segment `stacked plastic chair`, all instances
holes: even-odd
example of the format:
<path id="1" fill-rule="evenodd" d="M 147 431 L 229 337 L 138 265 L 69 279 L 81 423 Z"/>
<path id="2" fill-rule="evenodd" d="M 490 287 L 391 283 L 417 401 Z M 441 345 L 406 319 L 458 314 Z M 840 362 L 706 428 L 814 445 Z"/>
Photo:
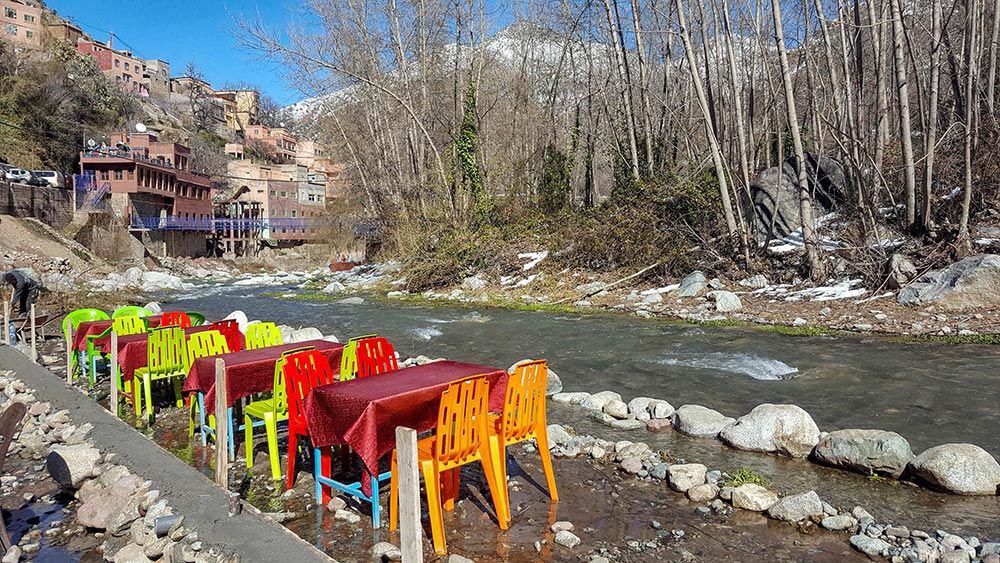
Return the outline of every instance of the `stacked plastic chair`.
<path id="1" fill-rule="evenodd" d="M 214 322 L 210 326 L 210 330 L 217 331 L 222 334 L 225 339 L 230 352 L 236 352 L 242 350 L 242 335 L 237 321 L 232 319 L 228 319 Z"/>
<path id="2" fill-rule="evenodd" d="M 103 332 L 97 335 L 91 335 L 86 337 L 87 345 L 86 354 L 89 364 L 89 387 L 93 388 L 96 382 L 97 361 L 104 356 L 95 345 L 95 341 L 108 337 L 112 331 L 119 336 L 125 336 L 144 333 L 147 329 L 147 325 L 143 318 L 135 315 L 127 315 L 118 317 L 113 319 L 112 326 Z"/>
<path id="3" fill-rule="evenodd" d="M 160 317 L 160 326 L 173 326 L 183 328 L 189 328 L 192 326 L 190 318 L 186 312 L 180 311 L 174 311 L 172 312 L 164 312 Z"/>
<path id="4" fill-rule="evenodd" d="M 114 310 L 111 316 L 112 319 L 124 316 L 138 316 L 143 318 L 153 316 L 153 312 L 144 307 L 136 306 L 123 306 Z"/>
<path id="5" fill-rule="evenodd" d="M 261 322 L 248 325 L 246 332 L 246 349 L 250 350 L 280 345 L 283 344 L 282 334 L 274 322 Z"/>
<path id="6" fill-rule="evenodd" d="M 366 339 L 377 338 L 378 334 L 371 334 L 362 336 L 350 338 L 342 351 L 339 380 L 344 381 L 355 379 L 357 376 L 357 351 L 359 342 Z"/>
<path id="7" fill-rule="evenodd" d="M 188 369 L 197 359 L 229 353 L 230 351 L 225 335 L 216 330 L 208 330 L 192 334 L 187 338 L 188 357 L 187 355 Z M 201 433 L 201 441 L 204 446 L 207 442 L 207 434 L 214 434 L 215 423 L 214 416 L 206 416 L 204 400 L 204 394 L 199 392 L 196 401 L 192 401 L 191 408 L 197 411 L 198 427 Z M 231 453 L 234 448 L 231 422 L 233 409 L 229 408 L 228 415 L 230 425 L 229 446 Z M 189 436 L 193 435 L 195 417 L 192 413 L 189 424 Z"/>

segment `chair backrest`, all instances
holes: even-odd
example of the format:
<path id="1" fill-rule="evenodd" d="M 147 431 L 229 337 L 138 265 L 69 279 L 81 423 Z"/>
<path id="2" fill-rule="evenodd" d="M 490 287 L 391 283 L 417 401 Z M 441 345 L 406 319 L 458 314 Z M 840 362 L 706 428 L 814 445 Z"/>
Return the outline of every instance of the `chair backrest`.
<path id="1" fill-rule="evenodd" d="M 206 318 L 204 314 L 196 312 L 187 312 L 190 319 L 191 326 L 204 326 Z"/>
<path id="2" fill-rule="evenodd" d="M 280 345 L 284 343 L 279 329 L 275 323 L 271 322 L 261 322 L 248 325 L 246 332 L 246 349 L 250 350 Z"/>
<path id="3" fill-rule="evenodd" d="M 162 375 L 180 371 L 186 371 L 189 365 L 185 335 L 182 328 L 177 327 L 162 327 L 150 332 L 147 341 L 147 349 L 148 367 L 150 375 Z"/>
<path id="4" fill-rule="evenodd" d="M 282 416 L 287 414 L 289 410 L 287 389 L 285 384 L 284 367 L 289 356 L 302 352 L 314 350 L 315 346 L 305 346 L 284 351 L 279 359 L 275 363 L 273 386 L 272 401 L 276 415 Z"/>
<path id="5" fill-rule="evenodd" d="M 377 337 L 360 340 L 357 345 L 357 377 L 364 377 L 392 371 L 398 369 L 398 362 L 392 345 L 385 337 Z"/>
<path id="6" fill-rule="evenodd" d="M 508 380 L 502 417 L 504 438 L 508 440 L 521 440 L 545 423 L 545 393 L 547 381 L 547 362 L 543 359 L 517 365 Z"/>
<path id="7" fill-rule="evenodd" d="M 112 319 L 124 316 L 128 316 L 132 315 L 142 317 L 148 317 L 153 315 L 152 312 L 144 307 L 134 306 L 123 306 L 116 309 L 111 316 Z"/>
<path id="8" fill-rule="evenodd" d="M 138 316 L 131 315 L 117 317 L 113 320 L 112 329 L 119 336 L 125 336 L 129 335 L 140 334 L 146 331 L 146 324 L 144 320 Z"/>
<path id="9" fill-rule="evenodd" d="M 230 352 L 226 339 L 219 331 L 213 330 L 209 330 L 191 334 L 187 340 L 188 366 L 194 363 L 194 361 L 200 358 L 222 354 L 225 354 Z M 183 333 L 183 329 L 175 328 L 178 330 Z"/>
<path id="10" fill-rule="evenodd" d="M 13 439 L 14 434 L 18 432 L 27 410 L 26 404 L 19 402 L 14 402 L 0 414 L 0 470 L 2 470 L 9 447 Z"/>
<path id="11" fill-rule="evenodd" d="M 305 420 L 304 403 L 312 389 L 318 386 L 336 382 L 336 378 L 325 355 L 318 351 L 313 350 L 296 353 L 286 357 L 283 369 L 287 398 L 290 426 L 305 427 Z"/>
<path id="12" fill-rule="evenodd" d="M 240 331 L 238 321 L 231 319 L 214 322 L 210 325 L 211 329 L 220 332 L 226 340 L 230 352 L 240 351 L 242 348 L 241 337 L 242 333 Z"/>
<path id="13" fill-rule="evenodd" d="M 343 381 L 351 380 L 357 377 L 357 354 L 358 342 L 363 340 L 378 337 L 376 333 L 362 336 L 350 338 L 342 351 L 339 380 Z"/>
<path id="14" fill-rule="evenodd" d="M 160 318 L 160 326 L 174 326 L 182 328 L 187 328 L 191 327 L 191 320 L 187 313 L 182 311 L 174 311 L 172 312 L 163 312 Z"/>
<path id="15" fill-rule="evenodd" d="M 105 312 L 98 309 L 86 308 L 72 311 L 64 317 L 61 327 L 65 339 L 69 340 L 69 332 L 70 326 L 75 331 L 81 323 L 90 321 L 109 320 L 110 316 Z"/>
<path id="16" fill-rule="evenodd" d="M 487 439 L 489 383 L 485 376 L 475 376 L 450 384 L 441 396 L 435 442 L 435 455 L 438 463 L 462 464 L 471 456 L 480 450 L 483 441 Z"/>

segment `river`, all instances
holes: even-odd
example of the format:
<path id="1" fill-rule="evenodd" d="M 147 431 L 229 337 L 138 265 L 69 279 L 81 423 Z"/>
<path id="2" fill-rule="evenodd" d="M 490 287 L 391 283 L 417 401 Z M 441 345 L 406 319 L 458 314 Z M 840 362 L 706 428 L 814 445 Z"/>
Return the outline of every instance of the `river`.
<path id="1" fill-rule="evenodd" d="M 1000 459 L 1000 347 L 899 342 L 881 337 L 795 337 L 746 328 L 714 328 L 610 315 L 562 315 L 497 309 L 424 306 L 401 302 L 369 301 L 362 305 L 269 297 L 264 292 L 301 292 L 294 287 L 260 289 L 229 286 L 203 290 L 164 306 L 202 312 L 209 318 L 220 318 L 239 308 L 253 318 L 296 326 L 313 326 L 342 338 L 376 332 L 391 339 L 403 357 L 421 354 L 506 367 L 523 358 L 546 358 L 568 391 L 618 391 L 627 400 L 638 395 L 663 398 L 675 406 L 694 402 L 737 418 L 762 402 L 798 404 L 810 413 L 822 430 L 873 428 L 896 431 L 908 439 L 915 453 L 944 442 L 976 443 Z M 677 434 L 620 433 L 585 418 L 578 409 L 551 405 L 550 422 L 560 422 L 596 436 L 646 441 L 656 450 L 726 470 L 747 466 L 766 474 L 781 492 L 799 492 L 811 488 L 842 509 L 861 503 L 880 521 L 945 530 L 1000 539 L 1000 497 L 964 498 L 930 492 L 893 481 L 873 480 L 805 462 L 730 450 L 714 440 L 689 439 Z"/>

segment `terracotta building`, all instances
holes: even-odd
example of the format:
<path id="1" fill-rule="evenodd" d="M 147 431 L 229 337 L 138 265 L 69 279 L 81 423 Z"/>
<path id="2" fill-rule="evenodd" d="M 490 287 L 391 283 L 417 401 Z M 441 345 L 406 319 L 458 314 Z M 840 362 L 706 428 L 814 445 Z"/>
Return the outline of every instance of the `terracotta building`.
<path id="1" fill-rule="evenodd" d="M 169 62 L 157 59 L 148 59 L 144 61 L 144 67 L 143 82 L 147 87 L 150 97 L 156 100 L 164 102 L 168 101 L 170 97 L 170 66 Z"/>
<path id="2" fill-rule="evenodd" d="M 253 140 L 264 142 L 274 148 L 275 156 L 282 161 L 291 162 L 295 162 L 298 141 L 296 137 L 284 129 L 280 128 L 269 128 L 262 125 L 252 125 L 247 128 L 245 135 L 248 141 Z"/>
<path id="3" fill-rule="evenodd" d="M 31 48 L 41 47 L 43 26 L 42 18 L 43 8 L 35 3 L 22 0 L 0 0 L 0 39 L 6 40 L 16 45 Z"/>
<path id="4" fill-rule="evenodd" d="M 246 134 L 247 129 L 251 124 L 256 122 L 259 110 L 260 96 L 258 92 L 253 90 L 220 90 L 214 92 L 214 96 L 223 101 L 225 113 L 226 126 L 230 130 Z"/>
<path id="5" fill-rule="evenodd" d="M 117 83 L 125 90 L 134 92 L 142 96 L 148 96 L 148 89 L 144 82 L 144 60 L 134 57 L 129 51 L 119 51 L 103 43 L 84 39 L 75 44 L 78 51 L 91 56 L 95 58 L 100 69 Z"/>

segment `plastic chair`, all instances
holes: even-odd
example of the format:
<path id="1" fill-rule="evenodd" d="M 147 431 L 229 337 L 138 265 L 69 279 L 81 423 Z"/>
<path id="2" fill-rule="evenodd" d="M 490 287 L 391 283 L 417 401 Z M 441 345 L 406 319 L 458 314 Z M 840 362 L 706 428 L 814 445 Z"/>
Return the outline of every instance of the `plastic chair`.
<path id="1" fill-rule="evenodd" d="M 197 359 L 224 354 L 230 352 L 226 338 L 222 333 L 216 330 L 209 330 L 191 334 L 187 339 L 187 363 L 188 369 Z M 204 400 L 204 393 L 198 392 L 196 401 L 191 401 L 191 411 L 197 410 L 198 426 L 201 432 L 202 445 L 207 444 L 207 434 L 214 434 L 215 423 L 214 415 L 206 416 Z M 189 437 L 193 436 L 195 413 L 191 412 L 189 420 Z M 233 451 L 233 443 L 231 419 L 232 415 L 230 407 L 228 414 L 230 425 L 229 448 Z"/>
<path id="2" fill-rule="evenodd" d="M 143 318 L 153 316 L 152 312 L 144 307 L 134 306 L 123 306 L 114 310 L 111 316 L 112 319 L 124 316 L 138 316 Z"/>
<path id="3" fill-rule="evenodd" d="M 106 320 L 110 320 L 110 316 L 104 311 L 97 309 L 88 308 L 74 310 L 65 316 L 61 325 L 64 340 L 68 343 L 70 339 L 70 328 L 75 331 L 81 323 L 86 322 Z M 76 369 L 79 361 L 78 353 L 75 349 L 71 351 L 70 366 L 75 378 Z"/>
<path id="4" fill-rule="evenodd" d="M 357 378 L 398 370 L 398 361 L 393 347 L 385 337 L 376 337 L 360 340 L 357 345 Z"/>
<path id="5" fill-rule="evenodd" d="M 529 440 L 536 442 L 552 501 L 558 502 L 558 497 L 553 468 L 548 446 L 546 419 L 546 404 L 547 364 L 545 360 L 537 360 L 516 366 L 513 374 L 509 376 L 503 411 L 500 415 L 490 415 L 490 446 L 496 461 L 496 482 L 500 484 L 501 493 L 504 499 L 503 505 L 505 512 L 504 517 L 509 524 L 511 517 L 507 489 L 506 446 Z"/>
<path id="6" fill-rule="evenodd" d="M 88 358 L 90 370 L 89 375 L 89 387 L 93 388 L 96 382 L 97 361 L 104 356 L 100 350 L 94 345 L 97 340 L 109 337 L 112 331 L 118 334 L 118 336 L 125 336 L 144 333 L 147 329 L 146 323 L 142 318 L 132 315 L 120 316 L 113 319 L 112 326 L 100 334 L 86 336 L 86 357 Z"/>
<path id="7" fill-rule="evenodd" d="M 187 372 L 188 364 L 186 340 L 183 330 L 177 327 L 162 327 L 150 332 L 147 341 L 147 350 L 148 366 L 136 370 L 133 379 L 132 387 L 134 408 L 137 416 L 142 415 L 144 395 L 147 420 L 152 423 L 154 419 L 154 411 L 152 401 L 152 386 L 154 382 L 166 380 L 173 385 L 175 397 L 178 408 L 183 406 L 180 387 Z"/>
<path id="8" fill-rule="evenodd" d="M 210 330 L 214 330 L 220 332 L 224 337 L 227 343 L 230 352 L 234 352 L 242 350 L 241 338 L 242 334 L 240 331 L 238 322 L 231 319 L 213 322 L 210 326 Z"/>
<path id="9" fill-rule="evenodd" d="M 190 319 L 191 326 L 204 326 L 206 319 L 204 314 L 196 312 L 186 312 Z"/>
<path id="10" fill-rule="evenodd" d="M 254 451 L 253 434 L 254 428 L 264 425 L 266 431 L 269 459 L 272 478 L 276 480 L 281 480 L 280 458 L 277 442 L 277 423 L 285 422 L 289 419 L 287 393 L 284 375 L 284 369 L 288 356 L 306 351 L 315 350 L 313 346 L 304 347 L 285 351 L 275 363 L 273 386 L 273 392 L 270 397 L 255 400 L 246 405 L 243 410 L 244 416 L 244 423 L 242 429 L 245 435 L 246 465 L 248 469 L 252 468 L 254 461 Z"/>
<path id="11" fill-rule="evenodd" d="M 342 351 L 339 380 L 344 381 L 355 379 L 357 376 L 357 352 L 358 342 L 366 339 L 379 337 L 376 333 L 362 336 L 350 338 Z"/>
<path id="12" fill-rule="evenodd" d="M 251 350 L 284 344 L 280 331 L 274 322 L 262 322 L 249 325 L 246 330 L 246 349 Z"/>
<path id="13" fill-rule="evenodd" d="M 496 481 L 498 475 L 489 442 L 490 435 L 488 406 L 489 382 L 485 376 L 476 376 L 449 384 L 441 397 L 436 435 L 417 441 L 418 462 L 424 479 L 434 547 L 436 553 L 442 555 L 447 553 L 442 510 L 453 510 L 459 484 L 460 467 L 478 461 L 482 464 L 501 529 L 507 530 L 506 509 L 503 505 L 505 498 Z M 395 531 L 398 519 L 398 479 L 397 452 L 393 449 L 391 465 L 390 492 L 390 531 Z"/>
<path id="14" fill-rule="evenodd" d="M 160 320 L 160 326 L 173 326 L 183 328 L 191 328 L 191 320 L 187 313 L 180 311 L 175 311 L 173 312 L 168 312 L 162 313 Z"/>
<path id="15" fill-rule="evenodd" d="M 287 356 L 283 370 L 288 404 L 288 448 L 286 490 L 294 486 L 295 474 L 295 465 L 298 449 L 299 436 L 309 436 L 305 414 L 304 403 L 312 389 L 318 386 L 336 382 L 337 378 L 332 371 L 326 356 L 317 351 L 307 351 Z M 329 470 L 329 462 L 327 457 L 324 470 Z"/>

